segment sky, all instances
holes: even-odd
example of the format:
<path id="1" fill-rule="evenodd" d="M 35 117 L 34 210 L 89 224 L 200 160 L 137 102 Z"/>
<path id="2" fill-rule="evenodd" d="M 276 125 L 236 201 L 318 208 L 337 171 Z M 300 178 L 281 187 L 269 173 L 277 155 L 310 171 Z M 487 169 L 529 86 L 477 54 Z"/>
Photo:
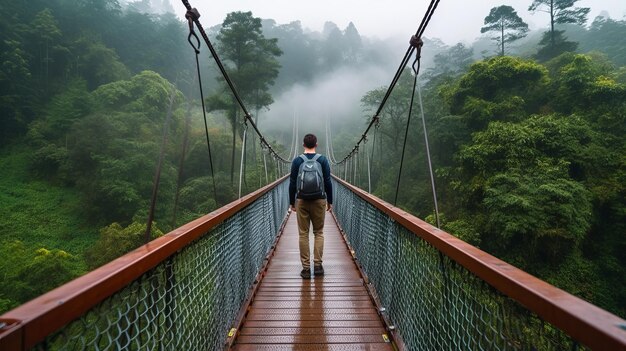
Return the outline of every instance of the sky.
<path id="1" fill-rule="evenodd" d="M 252 11 L 254 16 L 274 19 L 280 25 L 299 19 L 303 26 L 313 31 L 321 31 L 325 21 L 335 22 L 342 30 L 352 21 L 360 34 L 372 38 L 385 39 L 403 37 L 409 38 L 416 30 L 430 2 L 426 0 L 393 0 L 389 1 L 373 0 L 319 0 L 315 1 L 287 0 L 225 0 L 221 1 L 189 0 L 192 7 L 197 7 L 201 15 L 200 21 L 205 28 L 220 24 L 228 12 L 239 11 Z M 529 25 L 531 30 L 548 26 L 549 18 L 546 13 L 539 12 L 533 15 L 526 10 L 533 0 L 475 0 L 471 1 L 453 0 L 441 0 L 424 35 L 430 38 L 439 38 L 450 46 L 460 41 L 468 43 L 480 36 L 480 29 L 491 8 L 503 5 L 512 6 Z M 603 11 L 607 11 L 612 19 L 623 19 L 626 14 L 626 0 L 579 0 L 575 6 L 592 8 L 588 19 L 591 21 Z M 181 1 L 169 0 L 179 16 L 183 17 L 185 10 Z"/>

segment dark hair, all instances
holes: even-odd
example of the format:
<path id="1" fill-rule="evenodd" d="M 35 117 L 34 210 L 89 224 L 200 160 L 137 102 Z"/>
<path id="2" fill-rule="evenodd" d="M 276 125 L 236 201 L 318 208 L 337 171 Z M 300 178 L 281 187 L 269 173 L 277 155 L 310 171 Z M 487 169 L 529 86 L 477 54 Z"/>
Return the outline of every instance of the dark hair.
<path id="1" fill-rule="evenodd" d="M 303 140 L 304 144 L 304 146 L 308 148 L 312 148 L 316 147 L 317 143 L 317 137 L 313 134 L 306 134 Z"/>

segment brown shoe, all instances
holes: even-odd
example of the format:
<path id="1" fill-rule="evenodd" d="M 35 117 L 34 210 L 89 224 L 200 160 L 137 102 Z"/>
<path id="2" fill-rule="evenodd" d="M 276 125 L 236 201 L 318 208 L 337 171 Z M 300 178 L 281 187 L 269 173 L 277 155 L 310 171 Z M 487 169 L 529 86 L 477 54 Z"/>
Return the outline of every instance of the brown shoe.
<path id="1" fill-rule="evenodd" d="M 311 274 L 310 269 L 302 269 L 301 273 L 300 271 L 300 276 L 304 279 L 311 279 Z"/>

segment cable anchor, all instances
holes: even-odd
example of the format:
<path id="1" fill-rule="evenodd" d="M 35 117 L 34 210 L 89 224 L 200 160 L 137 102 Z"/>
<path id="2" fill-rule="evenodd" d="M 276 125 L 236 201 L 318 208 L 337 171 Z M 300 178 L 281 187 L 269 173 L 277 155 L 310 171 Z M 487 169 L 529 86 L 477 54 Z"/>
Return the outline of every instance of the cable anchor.
<path id="1" fill-rule="evenodd" d="M 188 21 L 189 29 L 188 42 L 193 48 L 196 54 L 200 53 L 199 49 L 201 44 L 199 38 L 194 30 L 194 21 L 198 19 L 200 15 L 197 9 L 194 8 L 186 12 L 185 17 Z M 193 44 L 192 37 L 196 40 L 196 44 Z"/>
<path id="2" fill-rule="evenodd" d="M 411 46 L 415 48 L 416 52 L 416 56 L 414 61 L 412 65 L 412 69 L 416 76 L 417 76 L 418 70 L 419 70 L 416 66 L 416 65 L 419 61 L 421 58 L 421 49 L 424 43 L 423 42 L 421 38 L 414 35 L 412 35 L 410 40 L 409 42 Z"/>
<path id="3" fill-rule="evenodd" d="M 419 58 L 421 58 L 421 49 L 424 43 L 423 42 L 421 38 L 416 36 L 417 35 L 412 35 L 409 41 L 409 44 L 416 49 L 418 59 Z"/>

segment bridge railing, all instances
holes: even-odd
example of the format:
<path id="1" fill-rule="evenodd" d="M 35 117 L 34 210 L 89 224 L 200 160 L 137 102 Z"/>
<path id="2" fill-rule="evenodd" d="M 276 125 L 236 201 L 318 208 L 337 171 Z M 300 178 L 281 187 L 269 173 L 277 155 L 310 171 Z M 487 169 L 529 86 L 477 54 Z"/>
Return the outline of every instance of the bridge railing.
<path id="1" fill-rule="evenodd" d="M 288 209 L 287 181 L 283 178 L 226 206 L 181 227 L 85 275 L 0 316 L 0 350 L 165 350 L 210 350 L 222 348 L 228 333 L 275 240 Z"/>
<path id="2" fill-rule="evenodd" d="M 368 284 L 375 293 L 383 317 L 393 326 L 392 333 L 402 347 L 412 350 L 569 350 L 591 348 L 595 350 L 626 350 L 626 321 L 563 291 L 520 270 L 341 180 L 336 178 L 335 215 L 356 257 L 357 262 L 366 275 Z"/>

